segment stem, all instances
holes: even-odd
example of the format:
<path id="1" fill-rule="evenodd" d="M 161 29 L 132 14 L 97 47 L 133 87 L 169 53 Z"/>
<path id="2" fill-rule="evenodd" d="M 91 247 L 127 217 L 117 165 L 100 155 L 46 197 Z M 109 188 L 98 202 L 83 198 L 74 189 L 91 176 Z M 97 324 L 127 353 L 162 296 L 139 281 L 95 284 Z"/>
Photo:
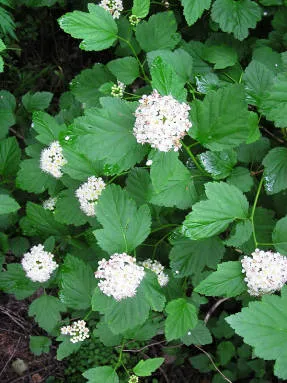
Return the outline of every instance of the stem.
<path id="1" fill-rule="evenodd" d="M 151 233 L 154 233 L 162 230 L 166 228 L 173 227 L 177 227 L 180 225 L 174 224 L 167 224 L 165 225 L 164 225 L 151 231 Z"/>
<path id="2" fill-rule="evenodd" d="M 259 247 L 258 246 L 257 238 L 256 237 L 254 221 L 254 216 L 255 212 L 259 197 L 261 190 L 263 184 L 264 178 L 262 177 L 258 186 L 257 192 L 255 198 L 252 209 L 250 218 L 252 226 L 253 240 L 254 240 L 255 248 Z"/>
<path id="3" fill-rule="evenodd" d="M 85 321 L 86 321 L 92 312 L 92 309 L 90 310 L 89 311 L 85 316 L 83 319 Z"/>
<path id="4" fill-rule="evenodd" d="M 122 356 L 125 343 L 123 340 L 123 343 L 122 343 L 120 351 L 118 360 L 116 365 L 114 369 L 115 372 L 122 364 Z"/>
<path id="5" fill-rule="evenodd" d="M 188 154 L 199 171 L 200 171 L 205 175 L 209 176 L 210 178 L 210 176 L 201 166 L 198 162 L 196 158 L 187 145 L 182 141 L 181 140 L 182 145 Z"/>

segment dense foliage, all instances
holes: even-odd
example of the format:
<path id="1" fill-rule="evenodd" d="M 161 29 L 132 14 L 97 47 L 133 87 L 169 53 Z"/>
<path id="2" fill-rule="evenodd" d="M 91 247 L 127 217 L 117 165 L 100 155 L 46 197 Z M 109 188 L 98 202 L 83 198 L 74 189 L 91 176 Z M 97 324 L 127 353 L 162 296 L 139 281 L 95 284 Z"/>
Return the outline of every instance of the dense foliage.
<path id="1" fill-rule="evenodd" d="M 178 0 L 164 1 L 136 0 L 132 2 L 115 0 L 92 3 L 43 0 L 0 0 L 0 70 L 9 80 L 0 92 L 0 258 L 1 264 L 0 289 L 18 300 L 30 299 L 29 315 L 43 330 L 43 336 L 31 336 L 30 347 L 36 356 L 49 351 L 52 342 L 57 342 L 57 358 L 71 360 L 66 372 L 70 380 L 76 370 L 83 374 L 82 379 L 91 383 L 150 382 L 155 371 L 164 371 L 166 356 L 172 354 L 178 364 L 188 360 L 193 368 L 212 377 L 212 383 L 227 381 L 269 382 L 273 379 L 287 379 L 286 349 L 287 255 L 287 0 Z M 100 56 L 89 56 L 89 62 L 102 61 L 87 68 L 85 64 L 65 89 L 43 87 L 34 81 L 53 74 L 65 79 L 65 71 L 48 66 L 34 76 L 15 68 L 17 50 L 23 49 L 20 41 L 37 40 L 36 26 L 28 21 L 24 29 L 16 22 L 17 14 L 35 8 L 39 14 L 48 7 L 57 10 L 59 27 L 79 45 L 80 49 Z M 126 359 L 125 350 L 131 346 L 145 349 L 140 358 Z M 157 343 L 157 355 L 149 354 L 149 345 Z M 13 76 L 19 79 L 15 90 L 10 86 Z M 101 343 L 105 351 L 98 357 Z M 89 362 L 81 362 L 87 354 Z"/>

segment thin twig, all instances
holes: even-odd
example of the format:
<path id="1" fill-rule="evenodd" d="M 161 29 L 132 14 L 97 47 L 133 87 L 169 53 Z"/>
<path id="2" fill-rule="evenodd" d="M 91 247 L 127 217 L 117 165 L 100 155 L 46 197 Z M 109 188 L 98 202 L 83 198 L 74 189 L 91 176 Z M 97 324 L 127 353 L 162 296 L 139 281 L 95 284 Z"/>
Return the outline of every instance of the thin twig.
<path id="1" fill-rule="evenodd" d="M 279 138 L 267 129 L 265 127 L 261 127 L 262 131 L 263 130 L 273 138 L 280 143 L 285 143 L 285 141 Z"/>
<path id="2" fill-rule="evenodd" d="M 217 371 L 227 382 L 232 383 L 232 381 L 227 378 L 219 369 L 216 365 L 209 353 L 207 352 L 203 349 L 197 345 L 194 345 L 194 347 L 195 347 L 205 354 L 209 359 L 214 367 Z"/>
<path id="3" fill-rule="evenodd" d="M 20 319 L 17 318 L 7 310 L 4 308 L 0 306 L 0 311 L 5 314 L 20 327 L 25 331 L 27 331 L 27 330 L 21 322 Z"/>
<path id="4" fill-rule="evenodd" d="M 165 379 L 167 383 L 169 383 L 169 380 L 166 373 L 162 367 L 159 367 L 159 369 L 162 375 Z"/>
<path id="5" fill-rule="evenodd" d="M 149 344 L 139 349 L 124 349 L 121 351 L 126 352 L 132 352 L 137 353 L 142 351 L 150 347 L 161 344 L 167 342 L 164 340 L 162 341 L 160 341 Z"/>
<path id="6" fill-rule="evenodd" d="M 8 383 L 15 383 L 21 381 L 21 379 L 25 379 L 25 378 L 30 376 L 31 374 L 30 372 L 26 374 L 21 376 L 21 377 L 14 379 L 9 381 Z M 33 371 L 33 375 L 40 372 L 44 370 L 46 370 L 50 367 L 55 366 L 52 364 L 49 365 L 43 368 L 39 369 L 35 371 Z"/>
<path id="7" fill-rule="evenodd" d="M 25 138 L 18 132 L 14 129 L 13 128 L 9 128 L 10 132 L 12 132 L 15 136 L 24 141 L 25 141 Z"/>
<path id="8" fill-rule="evenodd" d="M 220 305 L 229 299 L 230 298 L 223 298 L 219 300 L 210 308 L 210 309 L 207 313 L 204 319 L 205 324 L 207 324 L 208 321 L 213 313 L 218 307 Z"/>
<path id="9" fill-rule="evenodd" d="M 7 361 L 4 366 L 1 372 L 0 373 L 0 377 L 1 377 L 9 363 L 10 363 L 11 359 L 13 358 L 18 348 L 19 344 L 21 340 L 21 337 L 19 337 L 18 341 L 12 353 Z"/>

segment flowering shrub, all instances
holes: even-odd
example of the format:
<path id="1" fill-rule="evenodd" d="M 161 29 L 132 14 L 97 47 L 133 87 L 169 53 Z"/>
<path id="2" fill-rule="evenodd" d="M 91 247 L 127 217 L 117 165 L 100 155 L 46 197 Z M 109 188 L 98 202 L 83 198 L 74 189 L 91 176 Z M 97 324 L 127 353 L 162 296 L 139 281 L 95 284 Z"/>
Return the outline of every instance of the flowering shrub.
<path id="1" fill-rule="evenodd" d="M 28 315 L 46 332 L 48 350 L 52 339 L 57 343 L 57 359 L 61 360 L 78 352 L 92 334 L 106 346 L 120 347 L 116 365 L 97 365 L 83 372 L 83 378 L 95 383 L 141 382 L 164 368 L 166 351 L 160 351 L 158 357 L 147 355 L 131 368 L 126 367 L 123 352 L 130 341 L 146 341 L 146 353 L 154 342 L 189 351 L 189 360 L 193 368 L 213 375 L 212 382 L 241 381 L 249 376 L 252 383 L 269 381 L 271 371 L 264 361 L 272 361 L 274 376 L 287 380 L 287 326 L 286 322 L 287 308 L 287 193 L 287 4 L 286 0 L 191 0 L 152 2 L 148 0 L 133 0 L 132 9 L 126 1 L 102 0 L 66 12 L 65 7 L 58 22 L 61 29 L 79 42 L 80 50 L 105 52 L 106 61 L 84 69 L 70 82 L 69 89 L 50 105 L 53 94 L 45 91 L 29 92 L 18 99 L 8 90 L 0 90 L 0 165 L 1 187 L 0 196 L 1 256 L 0 290 L 20 300 L 30 298 Z M 0 71 L 4 69 L 5 50 L 15 37 L 12 2 L 0 0 L 0 22 L 6 14 L 6 24 L 1 22 Z M 23 2 L 19 5 L 34 6 L 53 6 L 57 1 Z"/>

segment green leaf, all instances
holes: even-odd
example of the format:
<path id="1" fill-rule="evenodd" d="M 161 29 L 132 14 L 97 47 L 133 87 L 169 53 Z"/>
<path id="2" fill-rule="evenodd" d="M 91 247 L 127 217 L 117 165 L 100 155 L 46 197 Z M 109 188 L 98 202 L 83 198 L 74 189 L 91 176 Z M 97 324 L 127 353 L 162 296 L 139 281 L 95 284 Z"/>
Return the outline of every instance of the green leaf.
<path id="1" fill-rule="evenodd" d="M 278 220 L 273 231 L 272 235 L 272 239 L 275 247 L 277 251 L 284 255 L 287 255 L 287 217 L 281 218 L 283 219 Z"/>
<path id="2" fill-rule="evenodd" d="M 7 293 L 15 295 L 16 299 L 21 300 L 26 298 L 30 296 L 39 288 L 39 284 L 33 282 L 27 278 L 21 264 L 11 263 L 7 265 L 7 271 L 1 272 L 0 275 L 0 289 Z"/>
<path id="3" fill-rule="evenodd" d="M 150 6 L 150 0 L 133 0 L 132 14 L 137 16 L 139 18 L 144 18 L 148 15 Z"/>
<path id="4" fill-rule="evenodd" d="M 287 188 L 287 149 L 282 147 L 278 147 L 269 151 L 263 160 L 263 164 L 265 168 L 264 171 L 264 183 L 267 194 L 275 194 Z"/>
<path id="5" fill-rule="evenodd" d="M 211 150 L 218 151 L 225 150 L 237 146 L 241 143 L 245 142 L 250 133 L 251 129 L 250 125 L 245 121 L 249 119 L 249 114 L 245 100 L 244 88 L 239 85 L 232 85 L 218 90 L 209 92 L 206 96 L 203 101 L 195 100 L 191 109 L 191 120 L 193 125 L 190 131 L 190 135 L 204 146 Z M 232 98 L 232 104 L 230 101 Z"/>
<path id="6" fill-rule="evenodd" d="M 238 58 L 237 52 L 236 51 L 233 47 L 226 45 L 212 45 L 206 47 L 204 53 L 204 59 L 209 62 L 215 64 L 214 67 L 215 70 L 223 69 L 227 67 L 232 66 L 237 62 Z"/>
<path id="7" fill-rule="evenodd" d="M 30 340 L 29 345 L 31 352 L 33 352 L 34 355 L 38 356 L 44 353 L 49 353 L 52 342 L 48 337 L 44 336 L 30 336 Z"/>
<path id="8" fill-rule="evenodd" d="M 160 57 L 156 57 L 153 61 L 151 66 L 152 86 L 155 89 L 162 95 L 171 95 L 180 101 L 185 101 L 187 92 L 184 88 L 185 81 L 180 78 L 173 69 L 171 65 L 165 63 Z"/>
<path id="9" fill-rule="evenodd" d="M 114 369 L 110 366 L 100 366 L 102 367 L 97 367 L 86 370 L 82 375 L 87 379 L 88 379 L 88 383 L 101 383 L 105 382 L 106 383 L 118 383 L 119 379 L 117 374 Z"/>
<path id="10" fill-rule="evenodd" d="M 9 92 L 5 90 L 1 90 L 0 93 L 0 139 L 5 137 L 8 132 L 9 128 L 14 125 L 16 121 L 14 111 L 16 107 L 16 100 L 14 96 Z M 1 22 L 1 18 L 0 16 L 0 20 Z"/>
<path id="11" fill-rule="evenodd" d="M 58 237 L 61 235 L 67 234 L 68 230 L 65 226 L 55 221 L 53 213 L 45 209 L 38 205 L 28 201 L 26 209 L 27 219 L 29 223 L 34 229 L 38 234 L 47 237 L 47 234 L 56 236 L 54 237 Z"/>
<path id="12" fill-rule="evenodd" d="M 261 18 L 261 9 L 259 5 L 254 2 L 250 0 L 243 0 L 239 1 L 231 0 L 216 0 L 213 5 L 211 15 L 212 19 L 219 24 L 220 28 L 225 32 L 234 34 L 234 37 L 242 41 L 248 36 L 250 28 L 255 28 L 257 23 Z"/>
<path id="13" fill-rule="evenodd" d="M 166 307 L 167 318 L 165 322 L 165 333 L 167 341 L 169 341 L 183 337 L 187 332 L 195 327 L 198 321 L 196 310 L 195 306 L 183 298 L 180 298 L 175 300 L 170 301 Z"/>
<path id="14" fill-rule="evenodd" d="M 140 206 L 150 201 L 152 194 L 152 190 L 153 190 L 149 173 L 146 169 L 140 168 L 134 168 L 129 171 L 128 177 L 126 183 L 127 184 L 126 189 L 131 198 L 136 202 L 138 206 Z"/>
<path id="15" fill-rule="evenodd" d="M 18 236 L 9 239 L 9 248 L 12 254 L 18 257 L 24 254 L 30 248 L 30 244 L 28 239 L 24 237 L 16 237 Z"/>
<path id="16" fill-rule="evenodd" d="M 204 295 L 211 296 L 215 296 L 234 297 L 239 295 L 247 290 L 246 284 L 244 281 L 244 276 L 242 272 L 242 266 L 240 261 L 231 261 L 229 262 L 225 262 L 218 265 L 217 271 L 213 272 L 196 287 L 194 291 Z"/>
<path id="17" fill-rule="evenodd" d="M 13 198 L 8 195 L 0 194 L 0 215 L 7 214 L 9 214 L 17 211 L 20 209 L 20 205 L 16 202 L 14 198 Z"/>
<path id="18" fill-rule="evenodd" d="M 86 223 L 89 218 L 84 214 L 80 208 L 80 204 L 78 200 L 72 191 L 63 191 L 58 197 L 54 214 L 55 219 L 59 222 L 64 224 L 71 225 L 80 226 Z"/>
<path id="19" fill-rule="evenodd" d="M 81 259 L 68 254 L 65 258 L 63 265 L 61 267 L 61 279 L 60 284 L 61 288 L 59 294 L 61 301 L 67 306 L 77 310 L 83 310 L 88 309 L 91 305 L 91 299 L 93 291 L 96 286 L 96 280 L 92 269 L 89 264 L 87 264 Z"/>
<path id="20" fill-rule="evenodd" d="M 50 333 L 61 320 L 61 312 L 65 312 L 66 308 L 64 304 L 57 298 L 53 296 L 43 295 L 33 301 L 30 306 L 28 312 L 29 316 L 35 316 L 35 320 L 41 328 Z"/>
<path id="21" fill-rule="evenodd" d="M 234 166 L 237 162 L 237 155 L 235 151 L 231 149 L 231 150 L 222 151 L 218 152 L 213 152 L 209 151 L 202 153 L 198 156 L 202 165 L 207 172 L 216 180 L 223 179 L 230 175 Z"/>
<path id="22" fill-rule="evenodd" d="M 79 135 L 76 141 L 76 148 L 87 156 L 91 161 L 98 160 L 103 160 L 107 167 L 111 167 L 111 174 L 117 174 L 132 167 L 138 162 L 142 160 L 146 152 L 146 147 L 138 145 L 133 133 L 133 129 L 135 121 L 134 113 L 136 107 L 136 103 L 131 103 L 118 99 L 108 97 L 101 99 L 102 109 L 92 109 L 86 110 L 86 116 L 76 119 L 74 123 L 74 130 L 75 134 Z"/>
<path id="23" fill-rule="evenodd" d="M 80 45 L 81 49 L 89 51 L 93 50 L 98 51 L 108 48 L 114 43 L 117 38 L 118 29 L 115 21 L 110 13 L 100 6 L 93 4 L 88 4 L 89 13 L 78 11 L 67 13 L 58 20 L 60 26 L 65 32 L 70 34 L 73 38 L 83 39 Z"/>
<path id="24" fill-rule="evenodd" d="M 252 234 L 252 226 L 251 221 L 247 220 L 243 221 L 241 221 L 237 223 L 236 224 L 234 232 L 232 232 L 230 236 L 224 243 L 228 246 L 236 247 L 240 247 L 243 244 L 249 240 Z"/>
<path id="25" fill-rule="evenodd" d="M 125 58 L 121 58 L 109 61 L 107 65 L 107 67 L 116 78 L 120 81 L 127 85 L 133 83 L 136 78 L 139 77 L 140 73 L 139 72 L 139 68 L 137 60 L 133 57 L 123 57 Z"/>
<path id="26" fill-rule="evenodd" d="M 158 13 L 150 17 L 148 21 L 144 21 L 138 24 L 136 28 L 136 37 L 142 49 L 146 52 L 148 52 L 159 49 L 173 49 L 177 45 L 180 40 L 180 35 L 176 33 L 177 27 L 177 23 L 174 14 L 170 11 Z"/>
<path id="27" fill-rule="evenodd" d="M 4 51 L 6 48 L 6 46 L 3 40 L 0 38 L 0 52 Z"/>
<path id="28" fill-rule="evenodd" d="M 133 372 L 138 376 L 151 376 L 153 372 L 159 368 L 163 363 L 165 359 L 163 358 L 149 358 L 151 359 L 144 360 L 140 360 L 137 364 L 133 369 Z"/>
<path id="29" fill-rule="evenodd" d="M 251 302 L 247 308 L 243 308 L 241 312 L 226 318 L 226 320 L 235 331 L 239 335 L 244 338 L 244 342 L 253 347 L 255 355 L 266 360 L 275 360 L 274 374 L 282 379 L 287 379 L 287 368 L 286 361 L 287 353 L 284 346 L 287 341 L 287 330 L 286 311 L 287 297 L 285 292 L 281 297 L 274 295 L 267 295 L 263 296 L 261 301 Z"/>
<path id="30" fill-rule="evenodd" d="M 165 153 L 161 152 L 156 152 L 152 158 L 153 163 L 152 163 L 150 175 L 154 191 L 151 200 L 152 203 L 160 206 L 173 207 L 175 206 L 181 209 L 185 209 L 192 206 L 194 202 L 196 202 L 198 198 L 198 194 L 193 181 L 193 177 L 191 173 L 182 163 L 178 158 L 178 153 L 174 152 L 169 152 Z"/>
<path id="31" fill-rule="evenodd" d="M 220 365 L 224 366 L 229 363 L 232 358 L 233 357 L 234 357 L 236 352 L 233 343 L 229 341 L 223 341 L 218 345 L 217 350 L 218 358 L 219 356 Z"/>
<path id="32" fill-rule="evenodd" d="M 32 93 L 30 92 L 26 93 L 22 98 L 22 102 L 25 108 L 28 112 L 33 112 L 39 110 L 44 110 L 48 108 L 53 97 L 53 93 L 49 92 L 45 92 L 44 91 L 40 92 Z"/>
<path id="33" fill-rule="evenodd" d="M 267 153 L 270 147 L 270 140 L 265 137 L 260 137 L 256 142 L 248 144 L 241 144 L 238 149 L 238 160 L 241 162 L 246 163 L 246 164 L 255 162 L 260 164 L 262 160 Z"/>
<path id="34" fill-rule="evenodd" d="M 0 73 L 3 73 L 4 69 L 4 61 L 1 55 L 0 58 Z"/>
<path id="35" fill-rule="evenodd" d="M 99 99 L 102 95 L 99 89 L 102 85 L 110 81 L 114 81 L 113 77 L 103 64 L 96 64 L 91 68 L 82 70 L 72 81 L 70 85 L 71 92 L 75 97 L 78 100 L 82 103 L 87 107 L 99 107 L 100 105 Z"/>
<path id="36" fill-rule="evenodd" d="M 8 137 L 8 138 L 0 141 L 0 175 L 1 175 L 6 178 L 7 177 L 11 176 L 13 177 L 17 172 L 19 166 L 21 155 L 21 151 L 15 137 Z"/>
<path id="37" fill-rule="evenodd" d="M 7 10 L 2 7 L 0 7 L 0 27 L 1 35 L 8 35 L 17 40 L 17 38 L 15 34 L 16 25 L 11 15 Z"/>
<path id="38" fill-rule="evenodd" d="M 184 14 L 186 21 L 189 26 L 195 23 L 202 15 L 204 11 L 209 9 L 211 4 L 211 0 L 181 0 L 182 5 L 184 8 Z"/>
<path id="39" fill-rule="evenodd" d="M 108 347 L 116 346 L 120 344 L 122 340 L 122 336 L 120 335 L 115 335 L 110 329 L 106 323 L 102 321 L 101 321 L 97 323 L 97 326 L 95 330 L 94 328 L 93 334 L 96 338 L 97 336 L 103 344 Z"/>
<path id="40" fill-rule="evenodd" d="M 241 167 L 237 167 L 233 168 L 230 175 L 227 179 L 226 182 L 235 186 L 243 192 L 249 192 L 252 188 L 254 184 L 254 179 L 251 175 L 249 170 L 247 168 Z"/>
<path id="41" fill-rule="evenodd" d="M 243 80 L 245 85 L 245 89 L 247 94 L 247 99 L 248 103 L 256 106 L 261 107 L 262 102 L 264 99 L 265 93 L 269 88 L 272 84 L 274 79 L 274 75 L 271 70 L 270 70 L 262 63 L 255 60 L 252 60 L 245 70 L 245 72 L 243 76 Z"/>
<path id="42" fill-rule="evenodd" d="M 101 248 L 109 253 L 122 252 L 130 252 L 142 243 L 150 233 L 151 218 L 149 209 L 147 205 L 142 205 L 138 210 L 135 202 L 129 198 L 128 193 L 116 185 L 109 185 L 102 193 L 96 208 L 96 217 L 103 227 L 103 229 L 97 230 L 94 233 Z"/>
<path id="43" fill-rule="evenodd" d="M 17 187 L 21 189 L 29 192 L 38 194 L 42 193 L 46 190 L 55 187 L 57 180 L 48 173 L 43 172 L 40 168 L 40 163 L 39 159 L 28 159 L 20 162 L 20 169 L 17 174 L 16 183 Z"/>
<path id="44" fill-rule="evenodd" d="M 162 292 L 162 289 L 159 284 L 158 281 L 157 277 L 155 273 L 149 270 L 145 270 L 145 276 L 141 283 L 140 289 L 140 293 L 144 296 L 146 302 L 148 302 L 152 310 L 161 312 L 164 308 L 166 299 Z"/>
<path id="45" fill-rule="evenodd" d="M 167 50 L 158 50 L 152 51 L 147 53 L 147 58 L 150 70 L 151 69 L 153 62 L 156 57 L 160 57 L 163 61 L 167 65 L 172 67 L 173 70 L 176 74 L 184 83 L 192 78 L 193 70 L 193 59 L 191 55 L 183 49 L 180 48 L 173 51 Z"/>
<path id="46" fill-rule="evenodd" d="M 62 360 L 73 353 L 77 352 L 80 348 L 81 346 L 81 342 L 75 343 L 73 343 L 71 342 L 69 337 L 64 337 L 66 338 L 61 337 L 61 341 L 63 338 L 63 340 L 59 345 L 57 349 L 57 360 L 61 361 Z"/>
<path id="47" fill-rule="evenodd" d="M 210 268 L 215 269 L 217 265 L 224 256 L 225 249 L 220 239 L 216 237 L 195 241 L 183 237 L 175 241 L 172 249 L 169 255 L 170 261 L 170 266 L 174 273 L 175 277 L 181 278 L 199 273 L 207 266 Z"/>
<path id="48" fill-rule="evenodd" d="M 227 229 L 230 223 L 237 219 L 245 219 L 248 215 L 248 202 L 246 198 L 240 190 L 234 186 L 223 182 L 218 183 L 212 182 L 205 184 L 207 199 L 194 204 L 192 212 L 188 214 L 183 224 L 183 231 L 184 235 L 194 240 L 206 238 L 222 232 Z"/>
<path id="49" fill-rule="evenodd" d="M 186 346 L 190 346 L 191 344 L 200 345 L 204 345 L 212 343 L 212 337 L 208 329 L 203 321 L 198 321 L 197 325 L 192 329 L 185 334 L 181 339 L 181 340 Z"/>
<path id="50" fill-rule="evenodd" d="M 262 102 L 261 109 L 266 116 L 268 120 L 274 121 L 276 127 L 281 128 L 285 128 L 287 125 L 287 116 L 286 118 L 287 110 L 287 72 L 279 74 L 271 88 L 267 92 L 265 98 Z"/>
<path id="51" fill-rule="evenodd" d="M 57 141 L 59 138 L 60 133 L 66 129 L 66 127 L 64 126 L 59 125 L 53 117 L 46 113 L 41 111 L 38 111 L 33 113 L 33 128 L 38 134 L 36 137 L 37 140 L 42 143 L 46 145 L 48 145 L 53 141 Z"/>

